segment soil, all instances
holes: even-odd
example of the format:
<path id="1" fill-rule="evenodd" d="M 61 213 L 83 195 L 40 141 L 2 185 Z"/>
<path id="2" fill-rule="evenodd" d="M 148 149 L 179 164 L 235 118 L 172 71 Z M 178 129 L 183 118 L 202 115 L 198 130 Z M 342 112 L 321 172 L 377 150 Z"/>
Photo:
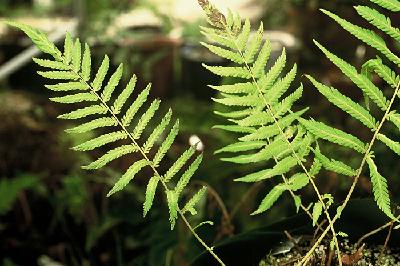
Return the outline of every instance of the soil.
<path id="1" fill-rule="evenodd" d="M 378 265 L 391 266 L 400 266 L 400 248 L 386 247 L 385 248 L 381 245 L 364 244 L 363 246 L 359 247 L 345 239 L 340 241 L 341 256 L 343 265 L 362 266 L 374 266 Z M 306 253 L 310 247 L 310 241 L 301 241 L 301 238 L 296 238 L 293 240 L 284 242 L 278 247 L 270 252 L 264 259 L 260 261 L 259 266 L 294 266 Z M 310 260 L 309 266 L 319 266 L 338 265 L 336 252 L 330 252 L 329 243 L 325 242 L 317 247 Z M 292 242 L 298 242 L 295 244 Z"/>

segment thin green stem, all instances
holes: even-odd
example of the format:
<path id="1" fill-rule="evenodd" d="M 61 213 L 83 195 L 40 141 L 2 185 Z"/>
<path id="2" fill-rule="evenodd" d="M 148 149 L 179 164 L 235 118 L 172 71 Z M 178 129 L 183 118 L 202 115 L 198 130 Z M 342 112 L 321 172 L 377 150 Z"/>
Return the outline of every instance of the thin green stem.
<path id="1" fill-rule="evenodd" d="M 356 177 L 355 177 L 347 195 L 342 205 L 338 207 L 338 210 L 332 221 L 334 224 L 339 217 L 341 213 L 347 205 L 354 191 L 360 177 L 368 156 L 376 140 L 378 134 L 387 118 L 388 115 L 397 96 L 399 92 L 400 85 L 400 81 L 399 81 L 385 113 L 380 122 L 372 138 L 364 155 L 359 168 L 358 168 Z M 303 258 L 298 265 L 305 265 L 309 260 L 311 255 L 319 244 L 323 239 L 327 233 L 329 229 L 325 229 L 324 231 L 318 239 L 313 246 Z"/>
<path id="2" fill-rule="evenodd" d="M 152 169 L 155 175 L 156 175 L 166 191 L 170 191 L 167 185 L 155 167 L 153 163 L 149 158 L 141 146 L 140 146 L 126 127 L 109 106 L 94 89 L 90 84 L 86 82 L 80 74 L 76 72 L 70 64 L 67 64 L 64 57 L 62 57 L 64 63 L 70 67 L 70 71 L 74 72 L 79 78 L 81 82 L 88 86 L 92 94 L 96 96 L 103 106 L 107 108 L 107 110 L 118 124 L 125 133 L 136 147 Z M 195 231 L 186 218 L 179 206 L 178 206 L 177 210 L 183 221 L 193 235 L 206 250 L 217 260 L 220 265 L 225 266 L 223 262 L 218 256 L 218 255 L 214 253 L 213 248 L 208 246 Z"/>

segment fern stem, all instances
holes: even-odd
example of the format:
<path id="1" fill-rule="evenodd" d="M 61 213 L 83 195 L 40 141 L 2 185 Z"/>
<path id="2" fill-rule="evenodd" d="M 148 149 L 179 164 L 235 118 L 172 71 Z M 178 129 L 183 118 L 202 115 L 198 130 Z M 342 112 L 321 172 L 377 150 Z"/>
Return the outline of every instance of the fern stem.
<path id="1" fill-rule="evenodd" d="M 360 164 L 360 166 L 357 170 L 357 174 L 353 181 L 351 186 L 342 205 L 338 207 L 338 211 L 331 222 L 335 223 L 338 218 L 340 218 L 340 214 L 347 205 L 354 191 L 360 177 L 368 156 L 371 150 L 384 123 L 387 119 L 387 117 L 398 94 L 400 90 L 400 81 L 399 81 L 394 92 L 387 109 L 378 126 L 371 140 Z M 315 249 L 323 239 L 329 230 L 327 227 L 324 231 L 298 265 L 306 265 Z"/>
<path id="2" fill-rule="evenodd" d="M 92 94 L 94 94 L 107 110 L 130 139 L 134 145 L 138 148 L 138 150 L 147 162 L 152 169 L 155 175 L 156 175 L 166 191 L 169 191 L 167 184 L 166 184 L 151 160 L 148 157 L 141 146 L 137 142 L 133 136 L 122 122 L 118 117 L 112 110 L 111 108 L 94 89 L 92 85 L 85 81 L 81 74 L 76 72 L 70 64 L 67 64 L 64 57 L 62 57 L 64 63 L 70 67 L 70 71 L 74 72 L 79 78 L 80 82 L 88 86 Z M 225 266 L 223 262 L 213 250 L 213 248 L 207 245 L 195 231 L 186 218 L 178 205 L 177 210 L 183 221 L 186 225 L 193 235 L 206 250 L 217 260 L 220 265 Z"/>
<path id="3" fill-rule="evenodd" d="M 252 82 L 256 87 L 259 94 L 262 99 L 267 107 L 269 115 L 273 118 L 274 122 L 277 126 L 280 133 L 284 138 L 296 159 L 306 175 L 309 179 L 317 195 L 319 201 L 322 205 L 325 214 L 328 220 L 330 229 L 332 232 L 335 245 L 338 255 L 339 260 L 338 261 L 340 266 L 342 266 L 342 262 L 341 259 L 339 246 L 335 230 L 333 226 L 333 222 L 327 210 L 327 208 L 317 187 L 313 179 L 304 165 L 296 152 L 293 148 L 290 142 L 285 135 L 282 128 L 279 124 L 273 112 L 270 104 L 265 98 L 252 70 L 249 65 L 247 61 L 237 43 L 237 39 L 232 34 L 231 30 L 227 27 L 226 23 L 222 22 L 225 27 L 226 32 L 227 32 L 234 43 L 237 51 L 241 57 L 244 63 L 246 68 L 251 76 Z M 294 193 L 289 189 L 293 193 L 291 193 L 293 197 Z M 288 182 L 284 181 L 286 184 Z"/>

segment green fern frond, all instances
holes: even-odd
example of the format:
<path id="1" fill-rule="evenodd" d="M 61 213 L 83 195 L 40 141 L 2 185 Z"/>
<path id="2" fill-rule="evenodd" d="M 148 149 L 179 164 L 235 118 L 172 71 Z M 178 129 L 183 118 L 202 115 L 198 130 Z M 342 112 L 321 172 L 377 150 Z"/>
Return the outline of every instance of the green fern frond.
<path id="1" fill-rule="evenodd" d="M 145 195 L 145 201 L 143 205 L 143 217 L 145 217 L 151 208 L 154 200 L 154 198 L 158 184 L 159 180 L 160 180 L 158 176 L 154 176 L 152 177 L 151 177 L 147 185 Z"/>
<path id="2" fill-rule="evenodd" d="M 317 88 L 320 93 L 326 97 L 326 99 L 341 109 L 346 112 L 369 128 L 375 130 L 377 126 L 377 122 L 373 116 L 365 109 L 360 105 L 344 95 L 335 88 L 326 86 L 321 83 L 317 82 L 316 80 L 309 76 L 306 77 L 313 83 L 313 85 Z"/>
<path id="3" fill-rule="evenodd" d="M 255 78 L 259 78 L 263 75 L 265 67 L 269 59 L 272 49 L 272 47 L 269 39 L 266 39 L 254 63 L 253 64 L 252 69 L 251 69 Z"/>
<path id="4" fill-rule="evenodd" d="M 256 211 L 250 214 L 252 215 L 256 215 L 264 212 L 270 209 L 281 196 L 284 192 L 286 190 L 285 186 L 279 185 L 275 185 L 271 190 L 265 197 L 261 202 Z"/>
<path id="5" fill-rule="evenodd" d="M 312 213 L 312 221 L 314 227 L 317 224 L 318 220 L 322 213 L 323 209 L 322 203 L 320 202 L 316 202 L 315 204 L 314 202 Z"/>
<path id="6" fill-rule="evenodd" d="M 382 7 L 394 12 L 399 12 L 400 10 L 400 2 L 397 0 L 370 0 L 370 1 L 379 5 Z"/>
<path id="7" fill-rule="evenodd" d="M 351 167 L 340 161 L 334 160 L 335 159 L 330 159 L 323 155 L 319 150 L 320 149 L 316 149 L 314 152 L 316 157 L 325 169 L 329 170 L 336 173 L 352 177 L 356 175 L 356 170 L 352 169 Z"/>
<path id="8" fill-rule="evenodd" d="M 244 82 L 242 83 L 238 83 L 230 85 L 226 85 L 214 86 L 210 85 L 210 87 L 223 93 L 232 94 L 236 94 L 243 93 L 250 94 L 258 92 L 254 85 L 250 82 Z"/>
<path id="9" fill-rule="evenodd" d="M 390 18 L 387 17 L 376 10 L 372 8 L 370 8 L 366 6 L 356 6 L 355 8 L 358 14 L 368 21 L 377 28 L 381 30 L 386 33 L 397 41 L 400 41 L 400 31 L 399 29 L 392 26 L 391 23 Z"/>
<path id="10" fill-rule="evenodd" d="M 394 217 L 391 210 L 390 204 L 390 200 L 387 182 L 385 178 L 378 172 L 377 167 L 374 162 L 370 155 L 367 158 L 367 163 L 369 167 L 371 178 L 372 186 L 374 197 L 375 200 L 378 206 L 389 218 L 394 219 Z"/>
<path id="11" fill-rule="evenodd" d="M 363 75 L 358 73 L 356 69 L 351 65 L 330 52 L 324 47 L 320 44 L 315 41 L 314 42 L 329 59 L 348 77 L 370 98 L 384 111 L 386 110 L 388 105 L 388 101 L 383 94 L 381 90 L 372 83 L 367 77 Z"/>
<path id="12" fill-rule="evenodd" d="M 207 189 L 204 185 L 195 195 L 194 193 L 193 197 L 183 206 L 182 211 L 183 213 L 190 212 L 192 216 L 197 214 L 197 212 L 195 208 L 196 204 L 205 196 Z"/>
<path id="13" fill-rule="evenodd" d="M 384 40 L 374 32 L 372 31 L 353 24 L 326 10 L 321 9 L 321 11 L 330 17 L 342 26 L 346 30 L 354 36 L 368 45 L 374 48 L 380 52 L 384 55 L 391 61 L 400 67 L 400 58 L 393 53 L 387 46 Z"/>
<path id="14" fill-rule="evenodd" d="M 364 71 L 373 72 L 377 73 L 378 75 L 379 76 L 393 88 L 396 88 L 398 84 L 400 81 L 400 76 L 399 76 L 392 70 L 382 62 L 382 61 L 378 56 L 376 59 L 372 59 L 368 61 L 363 65 L 363 69 Z"/>
<path id="15" fill-rule="evenodd" d="M 224 77 L 234 77 L 239 78 L 250 79 L 251 78 L 251 74 L 247 71 L 245 67 L 229 67 L 213 66 L 209 66 L 205 64 L 202 65 L 211 72 L 217 75 Z"/>
<path id="16" fill-rule="evenodd" d="M 67 130 L 72 133 L 82 133 L 97 129 L 109 129 L 99 136 L 90 139 L 74 147 L 73 150 L 87 151 L 107 145 L 117 144 L 97 159 L 82 168 L 89 169 L 98 169 L 125 155 L 137 152 L 142 155 L 142 159 L 133 163 L 112 187 L 107 196 L 110 196 L 121 190 L 144 168 L 149 166 L 154 174 L 147 185 L 144 207 L 144 216 L 149 211 L 152 205 L 158 183 L 161 182 L 167 194 L 167 200 L 170 211 L 171 229 L 175 225 L 178 213 L 183 214 L 178 205 L 179 196 L 185 188 L 201 162 L 201 156 L 197 157 L 186 169 L 174 190 L 170 189 L 167 181 L 182 169 L 194 152 L 193 146 L 177 160 L 166 174 L 168 180 L 164 181 L 156 168 L 171 146 L 174 141 L 179 129 L 179 125 L 177 121 L 166 138 L 161 144 L 155 156 L 151 159 L 148 154 L 150 150 L 159 139 L 169 124 L 172 114 L 171 109 L 147 138 L 142 138 L 142 134 L 159 107 L 160 101 L 155 99 L 138 119 L 135 125 L 131 125 L 134 117 L 147 100 L 150 89 L 149 84 L 131 104 L 130 99 L 136 84 L 136 76 L 133 76 L 121 93 L 113 97 L 114 92 L 122 77 L 123 65 L 119 65 L 112 75 L 106 79 L 110 66 L 110 59 L 106 55 L 92 80 L 91 79 L 92 60 L 89 46 L 85 43 L 83 50 L 79 39 L 74 39 L 67 33 L 64 45 L 64 50 L 63 54 L 48 39 L 44 33 L 22 24 L 10 23 L 26 32 L 27 34 L 42 51 L 53 56 L 53 60 L 43 59 L 33 59 L 40 66 L 47 70 L 37 72 L 45 78 L 61 80 L 60 83 L 45 86 L 50 90 L 65 94 L 50 99 L 53 101 L 67 104 L 76 103 L 88 103 L 92 104 L 59 116 L 59 118 L 76 120 L 82 118 L 87 118 L 87 121 Z M 186 208 L 191 212 L 195 212 L 193 202 Z M 120 140 L 130 141 L 130 144 L 119 145 Z M 111 107 L 109 103 L 112 97 L 116 99 Z M 123 106 L 129 104 L 127 110 L 123 112 Z"/>
<path id="17" fill-rule="evenodd" d="M 388 147 L 394 152 L 398 155 L 400 156 L 400 143 L 392 140 L 384 135 L 379 133 L 377 136 L 377 140 L 378 139 Z"/>
<path id="18" fill-rule="evenodd" d="M 263 141 L 250 141 L 248 142 L 239 142 L 231 144 L 228 145 L 214 152 L 216 154 L 224 152 L 230 152 L 234 153 L 239 152 L 252 150 L 261 148 L 268 144 L 267 142 Z"/>
<path id="19" fill-rule="evenodd" d="M 285 66 L 286 62 L 286 50 L 287 49 L 283 48 L 281 55 L 278 57 L 274 64 L 265 75 L 260 79 L 259 83 L 261 87 L 263 92 L 269 91 L 277 79 L 281 74 Z"/>
<path id="20" fill-rule="evenodd" d="M 251 133 L 255 131 L 255 129 L 251 127 L 242 126 L 238 125 L 216 125 L 212 127 L 215 129 L 221 129 L 227 131 L 241 133 Z"/>
<path id="21" fill-rule="evenodd" d="M 217 55 L 221 57 L 232 61 L 240 64 L 244 63 L 244 61 L 240 55 L 239 53 L 219 47 L 214 45 L 201 42 L 201 44 Z"/>
<path id="22" fill-rule="evenodd" d="M 329 126 L 323 123 L 312 120 L 307 120 L 300 118 L 299 120 L 303 126 L 304 126 L 313 134 L 318 138 L 324 139 L 326 140 L 346 147 L 351 148 L 360 153 L 364 153 L 366 150 L 366 144 L 364 143 L 356 137 L 350 134 L 344 132 L 340 130 Z"/>
<path id="23" fill-rule="evenodd" d="M 288 90 L 296 75 L 297 71 L 297 66 L 295 63 L 293 67 L 286 76 L 277 82 L 275 84 L 273 89 L 269 89 L 266 93 L 266 97 L 269 101 L 270 103 L 274 104 L 278 102 L 278 101 L 284 93 Z"/>
<path id="24" fill-rule="evenodd" d="M 391 121 L 400 131 L 400 114 L 399 114 L 394 111 L 393 111 L 389 113 L 388 117 L 389 121 Z"/>

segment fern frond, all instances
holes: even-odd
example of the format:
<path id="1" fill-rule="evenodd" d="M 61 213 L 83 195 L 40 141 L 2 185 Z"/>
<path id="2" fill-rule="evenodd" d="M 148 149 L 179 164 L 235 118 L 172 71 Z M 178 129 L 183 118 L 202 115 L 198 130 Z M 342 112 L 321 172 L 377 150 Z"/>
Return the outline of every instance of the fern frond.
<path id="1" fill-rule="evenodd" d="M 314 203 L 312 214 L 312 221 L 314 227 L 317 224 L 318 220 L 322 213 L 323 209 L 322 203 L 321 202 L 318 202 Z"/>
<path id="2" fill-rule="evenodd" d="M 163 117 L 161 121 L 156 128 L 155 128 L 146 141 L 143 146 L 143 151 L 146 153 L 148 153 L 155 143 L 160 137 L 169 124 L 172 115 L 172 111 L 170 108 L 169 110 L 165 116 Z"/>
<path id="3" fill-rule="evenodd" d="M 255 211 L 250 215 L 254 215 L 262 213 L 270 209 L 280 197 L 286 189 L 285 186 L 284 186 L 280 184 L 273 187 L 270 191 L 261 202 L 256 211 Z"/>
<path id="4" fill-rule="evenodd" d="M 400 4 L 398 0 L 370 0 L 370 1 L 379 5 L 382 7 L 394 12 L 399 12 L 400 10 Z"/>
<path id="5" fill-rule="evenodd" d="M 88 132 L 92 130 L 100 128 L 107 127 L 117 126 L 119 124 L 118 123 L 114 118 L 110 117 L 101 117 L 103 118 L 98 118 L 82 124 L 73 128 L 72 128 L 65 130 L 69 133 L 83 133 Z"/>
<path id="6" fill-rule="evenodd" d="M 232 119 L 242 118 L 252 113 L 253 112 L 253 108 L 249 108 L 249 109 L 240 110 L 236 111 L 226 112 L 214 111 L 214 113 L 220 116 L 227 118 L 234 118 Z"/>
<path id="7" fill-rule="evenodd" d="M 230 60 L 239 64 L 245 63 L 244 62 L 242 58 L 239 53 L 226 49 L 213 45 L 202 42 L 199 44 L 201 44 L 217 55 L 223 58 Z"/>
<path id="8" fill-rule="evenodd" d="M 79 39 L 77 38 L 75 41 L 73 49 L 72 59 L 72 63 L 73 71 L 76 73 L 80 71 L 81 65 L 81 58 L 82 60 L 81 53 L 81 44 Z"/>
<path id="9" fill-rule="evenodd" d="M 137 147 L 133 145 L 124 145 L 119 147 L 118 147 L 109 151 L 95 161 L 86 166 L 81 167 L 84 169 L 88 169 L 92 170 L 99 169 L 103 167 L 107 164 L 114 160 L 115 160 L 125 155 L 138 151 L 138 147 Z"/>
<path id="10" fill-rule="evenodd" d="M 120 113 L 122 108 L 126 102 L 133 92 L 134 89 L 137 81 L 137 79 L 136 75 L 133 75 L 129 81 L 127 85 L 123 90 L 118 96 L 114 102 L 113 106 L 112 107 L 112 111 L 115 113 L 113 114 L 118 114 Z"/>
<path id="11" fill-rule="evenodd" d="M 296 75 L 297 71 L 297 66 L 296 63 L 286 76 L 277 82 L 274 86 L 274 88 L 267 91 L 265 96 L 269 101 L 270 103 L 274 104 L 278 102 L 278 101 L 281 97 L 289 88 Z"/>
<path id="12" fill-rule="evenodd" d="M 325 169 L 332 171 L 336 173 L 352 177 L 356 175 L 356 170 L 352 169 L 351 167 L 340 161 L 334 160 L 335 159 L 330 159 L 323 155 L 319 150 L 320 149 L 316 149 L 314 152 L 316 157 Z"/>
<path id="13" fill-rule="evenodd" d="M 168 170 L 164 176 L 163 177 L 165 183 L 169 182 L 172 177 L 185 165 L 187 161 L 191 158 L 195 151 L 195 147 L 191 147 L 185 151 L 174 163 Z"/>
<path id="14" fill-rule="evenodd" d="M 75 73 L 71 71 L 38 71 L 37 73 L 41 76 L 45 78 L 59 80 L 78 80 L 79 78 L 79 76 Z"/>
<path id="15" fill-rule="evenodd" d="M 122 119 L 122 124 L 126 127 L 130 125 L 133 118 L 139 109 L 146 101 L 148 97 L 150 90 L 151 85 L 148 85 L 138 96 L 135 100 L 130 106 L 128 110 L 126 112 Z"/>
<path id="16" fill-rule="evenodd" d="M 159 177 L 158 176 L 155 176 L 151 177 L 147 185 L 145 195 L 145 201 L 143 205 L 143 217 L 145 217 L 150 209 L 151 209 L 153 203 L 156 190 L 158 185 L 159 179 Z"/>
<path id="17" fill-rule="evenodd" d="M 102 92 L 101 97 L 104 102 L 108 102 L 111 98 L 112 94 L 119 82 L 122 76 L 123 69 L 123 65 L 121 64 L 120 64 L 117 69 L 112 75 L 109 80 L 107 84 L 104 88 Z"/>
<path id="18" fill-rule="evenodd" d="M 70 120 L 74 119 L 78 119 L 97 114 L 104 114 L 108 111 L 106 107 L 102 105 L 94 105 L 90 106 L 75 110 L 65 114 L 59 115 L 58 118 L 63 119 L 70 119 Z"/>
<path id="19" fill-rule="evenodd" d="M 307 120 L 299 118 L 300 123 L 304 126 L 314 135 L 318 138 L 324 139 L 331 142 L 350 148 L 351 148 L 360 153 L 364 153 L 366 150 L 366 144 L 364 143 L 356 137 L 350 134 L 344 132 L 340 130 L 329 126 L 323 123 L 312 120 Z"/>
<path id="20" fill-rule="evenodd" d="M 272 47 L 269 39 L 267 38 L 264 43 L 252 67 L 252 71 L 255 78 L 260 78 L 264 72 L 264 69 L 266 64 L 269 59 L 272 49 Z"/>
<path id="21" fill-rule="evenodd" d="M 324 84 L 318 82 L 310 76 L 306 76 L 313 84 L 317 88 L 319 92 L 323 95 L 332 103 L 341 109 L 346 112 L 369 128 L 375 130 L 377 126 L 377 122 L 373 116 L 365 109 L 360 105 L 344 95 L 336 89 L 332 87 L 325 86 Z"/>
<path id="22" fill-rule="evenodd" d="M 132 134 L 133 138 L 135 139 L 139 139 L 140 137 L 147 125 L 153 117 L 155 113 L 158 109 L 160 104 L 160 100 L 154 100 L 146 111 L 140 118 Z"/>
<path id="23" fill-rule="evenodd" d="M 255 131 L 255 129 L 251 127 L 247 127 L 238 125 L 216 125 L 212 127 L 215 129 L 221 129 L 227 131 L 241 133 L 251 133 Z"/>
<path id="24" fill-rule="evenodd" d="M 393 53 L 387 46 L 382 38 L 372 31 L 353 24 L 326 10 L 321 9 L 321 11 L 330 17 L 342 26 L 346 30 L 354 36 L 368 45 L 374 48 L 380 52 L 384 55 L 391 61 L 400 67 L 400 58 Z"/>
<path id="25" fill-rule="evenodd" d="M 196 208 L 195 210 L 195 205 L 203 198 L 206 193 L 207 188 L 204 186 L 195 194 L 193 196 L 184 206 L 182 209 L 182 211 L 183 213 L 190 212 L 192 216 L 197 214 Z"/>
<path id="26" fill-rule="evenodd" d="M 263 24 L 261 23 L 258 30 L 257 31 L 251 39 L 244 53 L 244 57 L 245 61 L 249 63 L 253 63 L 254 62 L 254 58 L 256 54 L 259 50 L 262 43 L 264 30 L 263 28 Z"/>
<path id="27" fill-rule="evenodd" d="M 50 100 L 56 102 L 61 103 L 72 104 L 70 103 L 89 102 L 93 102 L 98 100 L 97 96 L 91 93 L 78 93 L 76 94 L 68 95 L 60 97 L 54 97 L 50 98 Z"/>
<path id="28" fill-rule="evenodd" d="M 177 120 L 164 141 L 159 148 L 153 159 L 153 163 L 156 167 L 160 163 L 164 156 L 171 146 L 175 139 L 178 133 L 179 129 L 179 120 Z"/>
<path id="29" fill-rule="evenodd" d="M 74 46 L 72 37 L 70 33 L 68 32 L 67 32 L 65 37 L 64 46 L 64 60 L 65 64 L 69 64 L 70 63 L 72 59 L 73 51 Z"/>
<path id="30" fill-rule="evenodd" d="M 115 132 L 107 133 L 99 136 L 93 139 L 91 139 L 85 142 L 74 147 L 73 148 L 74 150 L 79 151 L 88 151 L 105 145 L 119 140 L 125 139 L 129 136 L 123 131 L 117 131 Z"/>
<path id="31" fill-rule="evenodd" d="M 390 204 L 390 200 L 387 182 L 385 178 L 378 172 L 377 167 L 374 162 L 370 155 L 367 158 L 367 163 L 369 167 L 371 178 L 372 186 L 374 197 L 375 200 L 378 206 L 388 217 L 393 219 L 394 217 L 391 210 Z"/>
<path id="32" fill-rule="evenodd" d="M 245 82 L 241 83 L 237 83 L 230 85 L 224 85 L 214 86 L 210 85 L 210 87 L 221 92 L 231 94 L 236 94 L 243 93 L 250 94 L 255 93 L 258 91 L 257 90 L 253 84 L 254 83 L 248 82 Z"/>
<path id="33" fill-rule="evenodd" d="M 400 114 L 399 114 L 394 111 L 393 111 L 389 113 L 388 118 L 400 131 Z"/>
<path id="34" fill-rule="evenodd" d="M 64 92 L 74 90 L 87 90 L 89 89 L 88 85 L 80 82 L 67 82 L 63 83 L 59 83 L 54 85 L 45 85 L 46 88 L 50 90 L 56 91 L 60 91 Z"/>
<path id="35" fill-rule="evenodd" d="M 167 190 L 166 192 L 167 198 L 167 202 L 169 210 L 170 218 L 169 218 L 171 226 L 171 230 L 174 228 L 176 220 L 178 216 L 178 199 L 174 191 L 170 190 Z"/>
<path id="36" fill-rule="evenodd" d="M 91 55 L 90 48 L 87 43 L 85 43 L 85 47 L 82 59 L 82 70 L 81 74 L 84 81 L 86 82 L 90 80 L 91 70 Z"/>
<path id="37" fill-rule="evenodd" d="M 105 55 L 103 60 L 101 64 L 91 85 L 92 85 L 94 91 L 97 91 L 101 89 L 101 87 L 106 75 L 109 68 L 109 59 L 107 55 Z"/>
<path id="38" fill-rule="evenodd" d="M 65 64 L 61 62 L 44 59 L 34 58 L 32 58 L 34 62 L 38 65 L 42 67 L 45 67 L 56 70 L 69 70 L 69 67 L 65 65 Z"/>
<path id="39" fill-rule="evenodd" d="M 217 75 L 224 77 L 234 77 L 239 78 L 250 79 L 251 78 L 251 74 L 249 73 L 245 67 L 231 67 L 213 66 L 209 66 L 205 64 L 202 65 L 211 72 Z"/>
<path id="40" fill-rule="evenodd" d="M 370 8 L 366 6 L 356 6 L 355 8 L 358 14 L 368 21 L 377 28 L 381 30 L 386 33 L 397 41 L 400 41 L 400 31 L 399 29 L 392 26 L 391 23 L 390 18 L 387 17 L 376 10 L 372 8 Z"/>
<path id="41" fill-rule="evenodd" d="M 190 165 L 187 170 L 186 170 L 178 181 L 178 182 L 174 190 L 176 194 L 179 198 L 179 196 L 184 189 L 188 184 L 190 180 L 190 179 L 198 168 L 202 160 L 203 156 L 204 155 L 200 155 L 196 157 L 196 158 Z"/>
<path id="42" fill-rule="evenodd" d="M 271 178 L 278 175 L 284 174 L 291 170 L 294 166 L 298 164 L 298 163 L 297 159 L 291 156 L 285 158 L 278 162 L 276 164 L 273 168 L 264 170 L 254 173 L 245 176 L 240 178 L 235 179 L 234 181 L 247 182 L 256 182 L 267 179 Z"/>
<path id="43" fill-rule="evenodd" d="M 387 66 L 385 65 L 379 57 L 375 58 L 377 59 L 372 59 L 368 61 L 363 65 L 364 71 L 373 71 L 378 74 L 381 78 L 393 88 L 396 88 L 397 85 L 400 81 L 400 76 L 399 76 Z"/>
<path id="44" fill-rule="evenodd" d="M 282 72 L 284 67 L 285 67 L 286 61 L 286 50 L 284 47 L 281 54 L 278 58 L 273 65 L 266 74 L 265 76 L 260 79 L 259 83 L 261 87 L 264 92 L 269 91 L 275 82 L 276 80 Z"/>
<path id="45" fill-rule="evenodd" d="M 144 159 L 137 161 L 131 165 L 125 173 L 115 184 L 112 189 L 108 192 L 107 197 L 108 197 L 117 192 L 123 189 L 134 177 L 138 172 L 148 165 L 148 161 Z"/>
<path id="46" fill-rule="evenodd" d="M 400 143 L 392 140 L 384 135 L 379 133 L 377 136 L 377 140 L 378 139 L 388 147 L 394 152 L 398 155 L 400 156 Z"/>
<path id="47" fill-rule="evenodd" d="M 363 75 L 358 73 L 356 69 L 351 65 L 330 52 L 324 47 L 316 41 L 313 41 L 329 59 L 348 77 L 370 98 L 384 111 L 386 110 L 388 105 L 388 101 L 383 94 L 381 90 L 372 83 L 367 77 Z"/>
<path id="48" fill-rule="evenodd" d="M 241 33 L 237 36 L 237 40 L 236 44 L 239 51 L 243 51 L 246 47 L 250 33 L 251 28 L 250 21 L 247 17 L 244 22 Z M 240 63 L 244 63 L 244 61 L 242 58 L 241 62 L 237 62 Z"/>
<path id="49" fill-rule="evenodd" d="M 264 141 L 250 141 L 248 142 L 239 142 L 231 144 L 219 149 L 218 150 L 214 152 L 216 154 L 224 152 L 231 152 L 233 153 L 258 149 L 266 145 L 268 143 Z"/>
<path id="50" fill-rule="evenodd" d="M 214 101 L 227 106 L 235 106 L 254 107 L 259 106 L 263 104 L 262 98 L 261 100 L 258 96 L 259 95 L 251 94 L 250 95 L 242 96 L 234 96 L 223 98 L 217 99 L 213 99 Z"/>

